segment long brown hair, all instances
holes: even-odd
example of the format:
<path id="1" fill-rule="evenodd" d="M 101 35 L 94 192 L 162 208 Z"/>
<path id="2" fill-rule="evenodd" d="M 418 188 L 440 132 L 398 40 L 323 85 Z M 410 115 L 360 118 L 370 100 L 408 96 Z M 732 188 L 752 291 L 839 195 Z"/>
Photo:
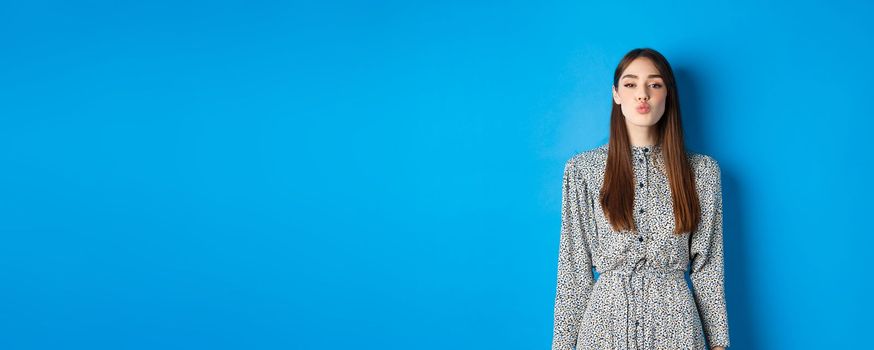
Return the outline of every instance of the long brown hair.
<path id="1" fill-rule="evenodd" d="M 634 59 L 641 57 L 649 58 L 662 75 L 667 91 L 664 114 L 655 126 L 657 131 L 657 143 L 660 147 L 664 165 L 660 171 L 666 172 L 671 191 L 675 224 L 674 234 L 690 233 L 697 227 L 701 216 L 698 196 L 695 190 L 695 180 L 685 150 L 678 91 L 672 69 L 666 59 L 658 52 L 649 48 L 637 48 L 628 52 L 619 63 L 614 73 L 613 86 L 618 90 L 618 84 L 621 74 Z M 600 195 L 600 202 L 607 218 L 615 231 L 637 231 L 633 218 L 634 178 L 628 133 L 621 107 L 614 101 L 612 105 L 610 127 L 609 147 L 604 182 Z"/>

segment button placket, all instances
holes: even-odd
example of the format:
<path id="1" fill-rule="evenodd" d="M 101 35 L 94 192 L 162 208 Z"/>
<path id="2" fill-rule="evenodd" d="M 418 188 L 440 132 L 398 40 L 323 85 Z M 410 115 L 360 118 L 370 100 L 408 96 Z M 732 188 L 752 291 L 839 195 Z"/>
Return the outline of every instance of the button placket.
<path id="1" fill-rule="evenodd" d="M 642 249 L 642 259 L 641 264 L 645 265 L 648 258 L 646 239 L 644 236 L 648 233 L 651 235 L 651 223 L 649 219 L 648 210 L 650 207 L 650 196 L 649 189 L 645 184 L 649 181 L 650 175 L 650 163 L 649 147 L 644 147 L 640 162 L 643 163 L 642 178 L 639 184 L 641 199 L 639 211 L 641 227 L 638 240 Z M 635 295 L 634 306 L 635 304 L 634 321 L 634 341 L 633 348 L 638 349 L 644 341 L 643 336 L 642 328 L 640 324 L 640 319 L 643 315 L 643 300 L 642 300 L 644 285 L 644 281 L 643 276 L 639 276 L 639 287 Z"/>
<path id="2" fill-rule="evenodd" d="M 649 162 L 645 162 L 648 158 L 649 147 L 644 147 L 641 152 L 637 154 L 639 162 L 643 163 L 643 168 L 641 169 L 642 175 L 640 180 L 638 180 L 638 187 L 641 189 L 639 198 L 640 200 L 640 206 L 637 210 L 638 214 L 642 214 L 646 213 L 646 207 L 648 207 L 649 201 L 649 194 L 645 187 L 645 183 L 649 175 Z M 637 240 L 642 246 L 644 243 L 644 232 L 649 229 L 649 224 L 650 224 L 645 215 L 639 215 L 639 222 L 642 229 L 637 230 L 641 233 L 637 236 Z"/>

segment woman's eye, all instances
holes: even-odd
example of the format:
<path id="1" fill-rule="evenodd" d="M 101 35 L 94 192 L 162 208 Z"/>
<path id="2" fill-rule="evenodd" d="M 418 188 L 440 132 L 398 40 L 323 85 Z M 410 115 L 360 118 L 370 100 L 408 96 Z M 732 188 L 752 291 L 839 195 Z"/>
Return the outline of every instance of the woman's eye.
<path id="1" fill-rule="evenodd" d="M 655 83 L 650 85 L 654 87 L 655 88 L 661 88 L 662 86 L 662 85 L 658 83 Z M 625 87 L 632 88 L 636 85 L 632 83 L 628 83 L 624 85 Z"/>

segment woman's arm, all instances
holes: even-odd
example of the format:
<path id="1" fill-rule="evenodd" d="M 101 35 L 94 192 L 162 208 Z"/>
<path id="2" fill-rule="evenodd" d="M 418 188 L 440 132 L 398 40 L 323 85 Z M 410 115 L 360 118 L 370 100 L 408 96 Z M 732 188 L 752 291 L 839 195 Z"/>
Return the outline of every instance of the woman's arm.
<path id="1" fill-rule="evenodd" d="M 589 213 L 584 205 L 587 193 L 585 182 L 575 164 L 575 156 L 566 162 L 563 176 L 560 241 L 559 250 L 557 283 L 554 312 L 554 331 L 552 345 L 552 350 L 572 350 L 576 346 L 581 318 L 586 306 L 588 296 L 594 285 L 594 276 L 592 270 L 591 256 L 587 239 Z"/>
<path id="2" fill-rule="evenodd" d="M 690 275 L 693 285 L 694 295 L 700 314 L 705 334 L 711 347 L 715 348 L 724 348 L 729 346 L 727 311 L 724 288 L 722 196 L 721 177 L 721 170 L 717 161 L 709 156 L 705 156 L 706 166 L 701 178 L 695 180 L 708 182 L 701 187 L 705 190 L 700 194 L 702 219 L 698 229 L 691 238 L 690 246 L 691 268 Z"/>

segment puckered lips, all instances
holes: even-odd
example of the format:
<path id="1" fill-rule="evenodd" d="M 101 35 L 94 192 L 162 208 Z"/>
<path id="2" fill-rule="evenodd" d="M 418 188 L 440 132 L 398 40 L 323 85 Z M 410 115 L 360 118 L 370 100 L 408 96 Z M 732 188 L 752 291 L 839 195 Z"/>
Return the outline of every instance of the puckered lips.
<path id="1" fill-rule="evenodd" d="M 638 105 L 636 109 L 639 113 L 644 114 L 649 112 L 650 110 L 650 106 L 646 103 L 642 103 Z"/>

